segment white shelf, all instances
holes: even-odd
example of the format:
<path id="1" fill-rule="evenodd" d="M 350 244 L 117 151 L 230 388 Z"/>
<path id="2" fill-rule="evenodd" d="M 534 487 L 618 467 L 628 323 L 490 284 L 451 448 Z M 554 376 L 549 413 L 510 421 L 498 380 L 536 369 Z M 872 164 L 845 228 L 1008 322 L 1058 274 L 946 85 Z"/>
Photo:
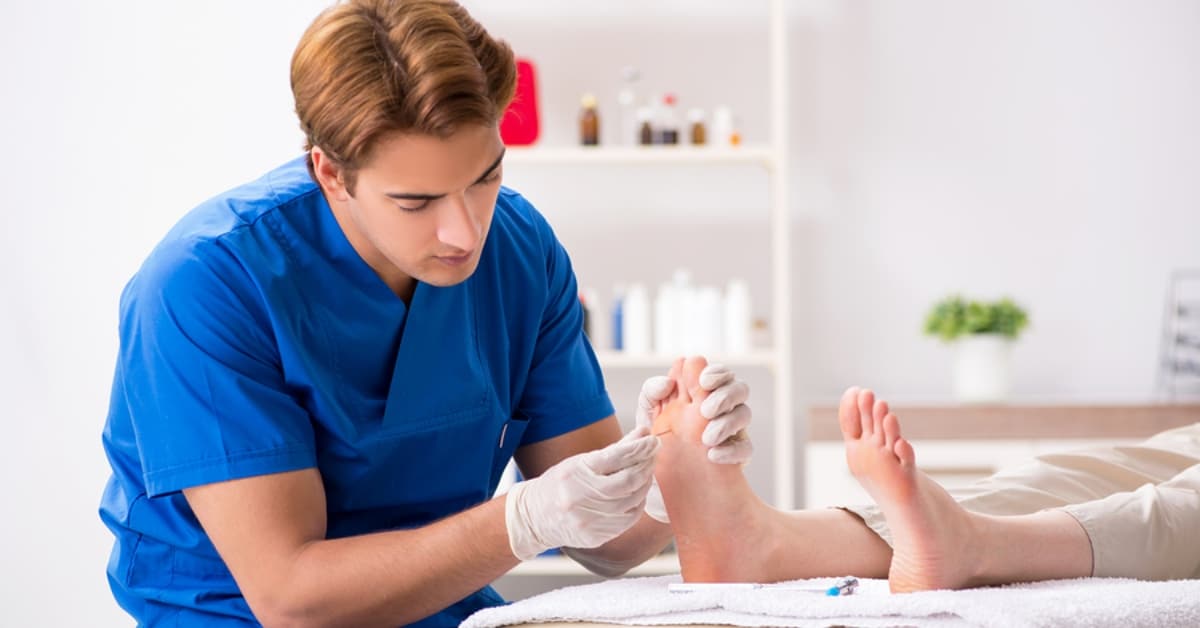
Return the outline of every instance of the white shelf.
<path id="1" fill-rule="evenodd" d="M 633 354 L 617 351 L 596 351 L 596 356 L 602 368 L 669 368 L 673 361 L 680 356 L 672 355 L 650 354 Z M 767 349 L 745 353 L 729 354 L 704 354 L 709 363 L 719 363 L 731 367 L 758 367 L 773 368 L 776 364 L 776 355 L 774 351 Z"/>
<path id="2" fill-rule="evenodd" d="M 699 170 L 725 166 L 736 168 L 762 168 L 766 175 L 770 232 L 762 248 L 770 257 L 772 346 L 746 353 L 706 356 L 710 362 L 720 362 L 736 368 L 768 368 L 774 381 L 771 446 L 774 452 L 772 506 L 785 510 L 793 508 L 796 483 L 792 390 L 793 358 L 791 351 L 792 299 L 791 229 L 789 175 L 788 117 L 793 115 L 788 102 L 787 0 L 768 0 L 768 93 L 771 122 L 768 143 L 730 147 L 700 146 L 547 146 L 509 147 L 505 161 L 513 166 L 582 168 L 587 167 L 695 167 L 700 178 L 709 174 Z M 538 558 L 518 565 L 508 573 L 516 577 L 548 577 L 547 586 L 562 586 L 551 578 L 589 575 L 586 569 L 564 556 Z M 635 355 L 613 351 L 596 351 L 597 360 L 604 369 L 637 368 L 667 369 L 676 356 L 660 355 Z M 626 574 L 632 576 L 661 575 L 679 573 L 677 557 L 668 553 L 650 560 Z"/>
<path id="3" fill-rule="evenodd" d="M 537 558 L 521 563 L 508 572 L 508 575 L 543 576 L 584 576 L 593 575 L 582 566 L 566 556 L 551 556 Z M 677 557 L 672 554 L 663 554 L 652 558 L 627 572 L 624 576 L 644 576 L 663 575 L 679 573 L 680 569 Z"/>
<path id="4" fill-rule="evenodd" d="M 712 164 L 716 165 L 737 164 L 757 165 L 769 168 L 774 166 L 776 154 L 770 146 L 742 146 L 726 148 L 703 146 L 657 146 L 608 147 L 604 146 L 587 147 L 583 146 L 542 147 L 538 146 L 508 148 L 505 157 L 505 164 L 585 165 L 596 164 L 614 165 L 627 164 Z"/>

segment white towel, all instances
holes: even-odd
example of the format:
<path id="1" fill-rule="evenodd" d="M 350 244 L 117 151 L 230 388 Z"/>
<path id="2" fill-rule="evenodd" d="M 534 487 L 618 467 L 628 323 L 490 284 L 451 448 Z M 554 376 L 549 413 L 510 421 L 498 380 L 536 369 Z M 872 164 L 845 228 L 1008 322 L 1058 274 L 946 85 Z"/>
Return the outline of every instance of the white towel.
<path id="1" fill-rule="evenodd" d="M 484 628 L 524 623 L 581 621 L 629 625 L 722 624 L 736 626 L 824 627 L 833 624 L 868 627 L 906 625 L 936 626 L 964 625 L 988 627 L 1097 626 L 1197 628 L 1200 624 L 1200 580 L 1149 582 L 1121 579 L 1085 578 L 953 591 L 934 591 L 906 594 L 890 594 L 885 580 L 862 580 L 854 595 L 834 597 L 800 591 L 763 589 L 669 593 L 667 583 L 679 581 L 679 575 L 622 579 L 555 590 L 508 605 L 479 611 L 462 624 L 468 628 Z M 817 579 L 788 583 L 816 588 L 829 587 L 835 579 Z"/>

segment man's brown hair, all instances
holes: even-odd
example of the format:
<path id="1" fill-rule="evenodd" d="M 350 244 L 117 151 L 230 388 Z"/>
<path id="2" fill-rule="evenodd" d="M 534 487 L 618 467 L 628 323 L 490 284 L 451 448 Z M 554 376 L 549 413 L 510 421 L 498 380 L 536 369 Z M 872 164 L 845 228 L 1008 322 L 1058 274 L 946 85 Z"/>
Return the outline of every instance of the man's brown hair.
<path id="1" fill-rule="evenodd" d="M 291 61 L 291 82 L 297 114 L 306 137 L 305 151 L 317 145 L 342 169 L 346 189 L 353 195 L 355 172 L 367 163 L 372 149 L 383 136 L 396 132 L 448 137 L 464 124 L 496 125 L 513 97 L 517 71 L 510 46 L 494 38 L 457 3 L 451 0 L 350 0 L 336 4 L 320 14 L 302 36 Z M 311 174 L 313 166 L 310 154 L 307 162 Z"/>

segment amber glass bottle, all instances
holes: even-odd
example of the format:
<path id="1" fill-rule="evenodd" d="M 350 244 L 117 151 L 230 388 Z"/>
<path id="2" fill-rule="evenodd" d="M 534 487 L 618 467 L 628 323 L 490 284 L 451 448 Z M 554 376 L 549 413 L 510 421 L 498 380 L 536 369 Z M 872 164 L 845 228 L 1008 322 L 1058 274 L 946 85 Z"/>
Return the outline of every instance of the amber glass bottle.
<path id="1" fill-rule="evenodd" d="M 703 145 L 707 143 L 707 133 L 704 118 L 704 113 L 701 109 L 693 109 L 689 110 L 688 117 L 690 141 L 691 145 Z"/>
<path id="2" fill-rule="evenodd" d="M 580 141 L 582 145 L 589 146 L 599 145 L 599 115 L 597 111 L 597 102 L 595 97 L 591 94 L 585 94 L 582 99 L 582 108 L 579 121 L 580 125 Z"/>

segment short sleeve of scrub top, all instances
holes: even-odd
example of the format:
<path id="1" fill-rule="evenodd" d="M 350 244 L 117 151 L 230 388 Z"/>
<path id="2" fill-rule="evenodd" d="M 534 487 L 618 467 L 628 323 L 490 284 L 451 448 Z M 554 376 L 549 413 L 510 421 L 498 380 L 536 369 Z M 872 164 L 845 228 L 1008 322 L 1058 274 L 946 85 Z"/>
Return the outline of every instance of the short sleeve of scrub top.
<path id="1" fill-rule="evenodd" d="M 198 241 L 191 248 L 175 247 L 165 253 L 176 258 L 163 260 L 135 280 L 145 285 L 132 286 L 140 300 L 126 309 L 121 336 L 128 340 L 122 376 L 148 495 L 152 497 L 207 483 L 316 466 L 312 428 L 306 411 L 287 393 L 265 311 L 247 288 L 251 285 L 240 266 L 213 241 Z"/>
<path id="2" fill-rule="evenodd" d="M 547 284 L 549 288 L 541 315 L 540 327 L 522 395 L 517 403 L 517 415 L 530 418 L 530 426 L 524 435 L 523 444 L 529 444 L 557 436 L 580 427 L 578 419 L 581 415 L 599 418 L 613 414 L 613 408 L 605 390 L 596 357 L 583 331 L 583 313 L 576 279 L 567 253 L 543 217 L 527 205 L 526 210 L 545 253 L 544 259 Z"/>

